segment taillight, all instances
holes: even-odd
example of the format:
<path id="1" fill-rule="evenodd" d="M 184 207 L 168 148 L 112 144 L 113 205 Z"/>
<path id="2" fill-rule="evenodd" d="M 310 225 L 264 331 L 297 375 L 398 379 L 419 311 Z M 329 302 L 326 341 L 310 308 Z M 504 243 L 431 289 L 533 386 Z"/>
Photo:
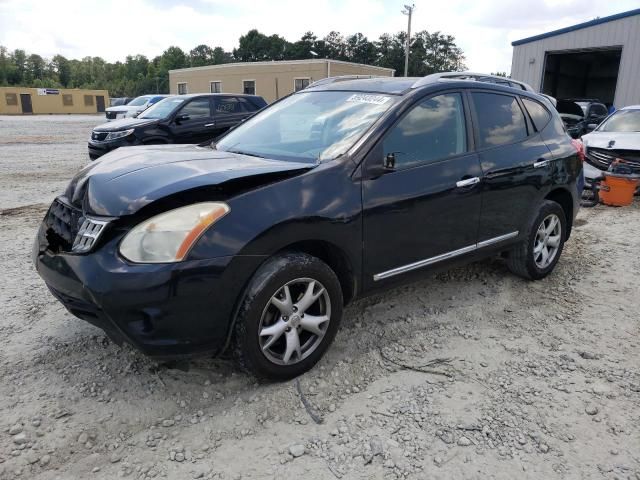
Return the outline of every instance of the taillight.
<path id="1" fill-rule="evenodd" d="M 571 139 L 571 142 L 575 149 L 576 149 L 578 156 L 583 163 L 585 160 L 585 154 L 584 145 L 582 141 L 578 139 Z"/>

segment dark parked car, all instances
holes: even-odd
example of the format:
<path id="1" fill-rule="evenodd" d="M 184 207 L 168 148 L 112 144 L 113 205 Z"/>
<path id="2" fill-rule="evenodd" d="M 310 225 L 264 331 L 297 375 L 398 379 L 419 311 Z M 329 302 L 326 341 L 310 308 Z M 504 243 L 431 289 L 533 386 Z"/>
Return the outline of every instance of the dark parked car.
<path id="1" fill-rule="evenodd" d="M 219 94 L 194 94 L 177 96 L 166 98 L 144 111 L 135 118 L 127 118 L 99 125 L 93 129 L 88 145 L 90 158 L 94 159 L 114 149 L 125 146 L 177 143 L 199 143 L 213 139 L 265 106 L 266 103 L 262 97 L 249 95 Z"/>
<path id="2" fill-rule="evenodd" d="M 414 279 L 430 270 L 502 253 L 510 270 L 527 279 L 543 279 L 557 264 L 578 210 L 582 183 L 582 162 L 556 111 L 544 97 L 515 88 L 467 80 L 448 80 L 430 76 L 423 78 L 328 79 L 274 103 L 210 145 L 142 146 L 119 150 L 81 170 L 51 206 L 39 230 L 32 254 L 38 271 L 51 290 L 71 313 L 104 329 L 117 342 L 128 341 L 147 354 L 160 358 L 221 352 L 229 345 L 242 365 L 260 377 L 285 379 L 298 375 L 315 365 L 337 333 L 344 305 L 356 298 Z"/>
<path id="3" fill-rule="evenodd" d="M 601 123 L 608 115 L 608 109 L 604 104 L 594 99 L 566 99 L 557 101 L 556 107 L 566 127 L 567 131 L 572 138 L 579 138 L 593 129 L 588 126 Z"/>

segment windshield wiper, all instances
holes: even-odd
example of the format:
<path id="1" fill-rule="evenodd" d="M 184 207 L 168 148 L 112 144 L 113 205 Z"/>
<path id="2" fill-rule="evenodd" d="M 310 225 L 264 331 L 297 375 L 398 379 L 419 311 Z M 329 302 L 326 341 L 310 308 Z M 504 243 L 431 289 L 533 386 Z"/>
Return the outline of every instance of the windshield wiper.
<path id="1" fill-rule="evenodd" d="M 237 150 L 227 150 L 227 152 L 232 153 L 249 156 L 260 158 L 266 158 L 262 156 L 254 153 L 245 152 Z"/>

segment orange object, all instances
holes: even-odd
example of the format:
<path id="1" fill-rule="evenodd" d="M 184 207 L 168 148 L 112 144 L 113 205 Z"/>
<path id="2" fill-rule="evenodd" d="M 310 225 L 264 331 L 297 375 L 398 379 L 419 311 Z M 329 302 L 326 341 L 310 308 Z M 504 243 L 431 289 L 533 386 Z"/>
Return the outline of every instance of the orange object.
<path id="1" fill-rule="evenodd" d="M 599 195 L 602 202 L 607 205 L 614 206 L 627 206 L 632 204 L 635 191 L 638 185 L 638 179 L 619 176 L 605 173 L 605 178 L 601 183 L 601 188 Z"/>

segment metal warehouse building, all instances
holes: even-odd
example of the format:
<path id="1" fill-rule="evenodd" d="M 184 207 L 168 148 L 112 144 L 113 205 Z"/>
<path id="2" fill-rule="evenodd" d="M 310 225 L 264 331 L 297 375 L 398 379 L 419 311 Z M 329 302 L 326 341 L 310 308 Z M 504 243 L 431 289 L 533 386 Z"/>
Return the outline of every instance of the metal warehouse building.
<path id="1" fill-rule="evenodd" d="M 109 101 L 109 96 L 107 90 L 67 89 L 35 88 L 11 87 L 0 87 L 0 114 L 92 114 L 105 111 L 105 107 Z"/>
<path id="2" fill-rule="evenodd" d="M 534 89 L 558 98 L 596 98 L 607 104 L 613 104 L 618 108 L 633 104 L 640 104 L 640 8 L 630 11 L 594 20 L 513 42 L 512 78 L 529 83 Z"/>
<path id="3" fill-rule="evenodd" d="M 172 70 L 169 72 L 170 84 L 170 93 L 175 94 L 200 93 L 243 93 L 260 95 L 269 103 L 304 88 L 314 81 L 331 76 L 348 75 L 394 76 L 394 69 L 327 59 L 310 59 L 304 60 L 234 63 Z"/>

